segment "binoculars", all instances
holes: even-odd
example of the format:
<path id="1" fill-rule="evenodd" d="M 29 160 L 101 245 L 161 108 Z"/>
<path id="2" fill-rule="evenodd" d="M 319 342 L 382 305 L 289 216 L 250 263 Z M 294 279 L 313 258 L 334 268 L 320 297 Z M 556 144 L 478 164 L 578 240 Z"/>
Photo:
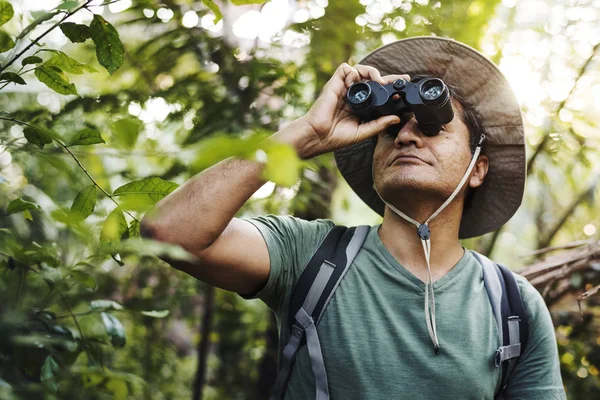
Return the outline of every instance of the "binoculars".
<path id="1" fill-rule="evenodd" d="M 427 136 L 434 136 L 438 134 L 442 125 L 450 122 L 454 117 L 449 90 L 445 83 L 440 78 L 423 78 L 412 82 L 402 79 L 398 79 L 392 83 L 386 85 L 382 85 L 374 81 L 357 82 L 351 85 L 346 94 L 346 101 L 350 108 L 363 122 L 373 120 L 385 115 L 401 115 L 410 112 L 414 113 L 420 130 Z"/>

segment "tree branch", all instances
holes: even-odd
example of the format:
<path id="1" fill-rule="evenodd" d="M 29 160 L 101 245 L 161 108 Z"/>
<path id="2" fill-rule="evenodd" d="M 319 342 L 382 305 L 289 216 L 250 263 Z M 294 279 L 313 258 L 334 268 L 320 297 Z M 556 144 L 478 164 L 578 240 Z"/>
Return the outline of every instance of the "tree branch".
<path id="1" fill-rule="evenodd" d="M 571 204 L 567 209 L 562 216 L 550 231 L 550 233 L 544 238 L 538 242 L 538 249 L 548 247 L 551 242 L 555 236 L 581 203 L 594 191 L 600 179 L 600 175 L 597 175 L 593 180 L 586 190 L 581 193 Z"/>

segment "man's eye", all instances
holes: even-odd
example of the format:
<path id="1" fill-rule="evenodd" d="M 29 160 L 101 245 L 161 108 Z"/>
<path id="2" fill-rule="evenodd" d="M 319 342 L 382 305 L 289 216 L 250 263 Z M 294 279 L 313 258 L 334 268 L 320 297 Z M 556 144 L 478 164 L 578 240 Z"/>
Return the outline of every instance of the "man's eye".
<path id="1" fill-rule="evenodd" d="M 392 125 L 387 128 L 386 129 L 386 135 L 391 136 L 389 137 L 395 138 L 397 135 L 400 129 L 402 129 L 411 118 L 412 117 L 412 113 L 408 114 L 404 114 L 400 116 L 401 121 L 397 124 Z"/>
<path id="2" fill-rule="evenodd" d="M 403 124 L 401 123 L 399 124 L 392 125 L 387 128 L 386 127 L 385 133 L 386 135 L 392 137 L 390 138 L 395 138 L 397 135 Z"/>

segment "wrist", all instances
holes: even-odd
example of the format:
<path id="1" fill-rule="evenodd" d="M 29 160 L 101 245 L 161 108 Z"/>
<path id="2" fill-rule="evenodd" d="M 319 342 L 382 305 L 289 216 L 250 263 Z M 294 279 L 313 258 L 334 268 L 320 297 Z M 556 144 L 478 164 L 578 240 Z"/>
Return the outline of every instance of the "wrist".
<path id="1" fill-rule="evenodd" d="M 277 141 L 288 144 L 294 148 L 300 159 L 308 159 L 313 157 L 319 153 L 315 153 L 315 138 L 317 137 L 311 125 L 302 117 L 291 122 L 271 136 L 270 138 Z"/>

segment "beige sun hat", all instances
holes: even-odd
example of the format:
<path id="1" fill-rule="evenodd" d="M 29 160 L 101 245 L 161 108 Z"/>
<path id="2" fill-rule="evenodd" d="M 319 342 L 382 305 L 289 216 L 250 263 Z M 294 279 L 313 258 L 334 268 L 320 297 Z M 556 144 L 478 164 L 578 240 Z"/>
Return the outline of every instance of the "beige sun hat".
<path id="1" fill-rule="evenodd" d="M 526 166 L 524 131 L 520 107 L 507 80 L 492 61 L 471 47 L 451 39 L 436 37 L 415 37 L 397 41 L 378 48 L 362 59 L 359 64 L 373 66 L 384 76 L 394 74 L 408 74 L 412 76 L 423 74 L 437 76 L 447 84 L 458 88 L 460 94 L 475 110 L 481 118 L 483 131 L 486 137 L 483 153 L 489 158 L 489 171 L 482 185 L 474 193 L 472 206 L 463 214 L 459 234 L 460 239 L 479 236 L 495 230 L 508 221 L 517 210 L 521 203 L 525 186 Z M 372 165 L 375 141 L 369 139 L 334 152 L 338 168 L 350 186 L 364 202 L 380 215 L 384 214 L 385 205 L 373 188 Z"/>

